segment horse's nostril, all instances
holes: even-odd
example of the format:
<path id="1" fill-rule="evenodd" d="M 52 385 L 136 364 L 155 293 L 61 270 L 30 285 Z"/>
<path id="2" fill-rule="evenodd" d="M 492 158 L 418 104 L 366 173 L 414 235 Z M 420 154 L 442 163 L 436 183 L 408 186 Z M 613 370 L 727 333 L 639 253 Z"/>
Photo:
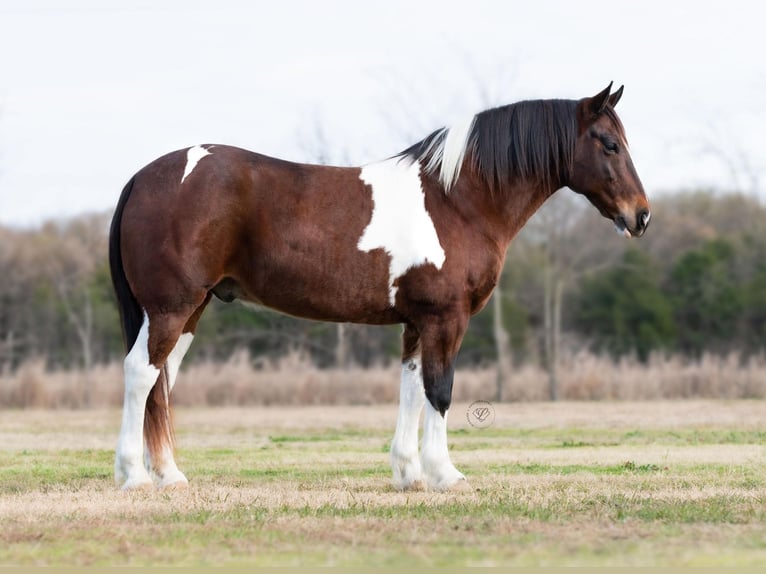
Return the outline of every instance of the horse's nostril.
<path id="1" fill-rule="evenodd" d="M 637 225 L 640 229 L 645 230 L 650 222 L 651 215 L 648 209 L 643 209 L 638 212 L 637 217 Z"/>

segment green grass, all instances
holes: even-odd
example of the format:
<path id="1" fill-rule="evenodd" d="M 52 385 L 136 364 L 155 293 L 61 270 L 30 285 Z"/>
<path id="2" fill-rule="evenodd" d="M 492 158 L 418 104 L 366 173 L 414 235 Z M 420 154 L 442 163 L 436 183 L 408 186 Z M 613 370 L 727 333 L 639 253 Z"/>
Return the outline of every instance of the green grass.
<path id="1" fill-rule="evenodd" d="M 80 451 L 68 449 L 57 451 L 31 451 L 25 450 L 17 453 L 0 451 L 0 495 L 48 489 L 56 487 L 65 488 L 79 487 L 86 482 L 101 482 L 112 479 L 112 467 L 113 451 L 84 449 Z"/>
<path id="2" fill-rule="evenodd" d="M 223 426 L 199 445 L 193 428 L 184 429 L 177 459 L 193 483 L 187 491 L 120 492 L 113 486 L 111 448 L 79 448 L 70 443 L 14 450 L 10 444 L 0 446 L 0 565 L 442 565 L 672 565 L 766 565 L 766 454 L 760 450 L 766 438 L 749 420 L 734 428 L 674 423 L 674 427 L 602 428 L 597 424 L 553 429 L 543 421 L 537 428 L 458 429 L 450 435 L 453 459 L 471 480 L 472 493 L 398 493 L 391 488 L 387 449 L 392 430 L 364 426 L 363 418 L 352 428 L 252 428 L 259 440 L 230 442 L 245 433 Z M 106 429 L 105 444 L 112 443 L 117 428 Z"/>

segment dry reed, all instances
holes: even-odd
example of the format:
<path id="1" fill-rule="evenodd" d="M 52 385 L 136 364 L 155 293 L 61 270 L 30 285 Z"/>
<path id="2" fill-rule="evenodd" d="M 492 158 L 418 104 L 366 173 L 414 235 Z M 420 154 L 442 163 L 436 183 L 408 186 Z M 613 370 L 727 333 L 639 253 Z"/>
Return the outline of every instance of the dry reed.
<path id="1" fill-rule="evenodd" d="M 372 368 L 320 369 L 303 356 L 293 353 L 275 360 L 253 360 L 244 350 L 225 362 L 197 362 L 182 370 L 174 396 L 174 404 L 185 406 L 280 405 L 364 405 L 395 402 L 398 397 L 399 366 L 395 363 Z M 565 400 L 644 400 L 698 398 L 734 399 L 766 398 L 766 357 L 759 355 L 744 359 L 737 354 L 725 356 L 705 355 L 696 360 L 675 356 L 653 355 L 646 364 L 627 357 L 617 362 L 605 357 L 581 352 L 564 359 L 559 369 L 559 397 Z M 44 360 L 38 359 L 23 364 L 14 372 L 0 375 L 0 408 L 59 408 L 116 407 L 122 405 L 122 366 L 115 363 L 95 367 L 88 373 L 74 370 L 60 371 L 46 370 Z M 516 368 L 502 390 L 507 401 L 539 401 L 548 399 L 548 374 L 536 365 L 523 365 Z M 494 366 L 458 369 L 453 397 L 455 401 L 493 400 L 496 395 L 496 371 Z"/>

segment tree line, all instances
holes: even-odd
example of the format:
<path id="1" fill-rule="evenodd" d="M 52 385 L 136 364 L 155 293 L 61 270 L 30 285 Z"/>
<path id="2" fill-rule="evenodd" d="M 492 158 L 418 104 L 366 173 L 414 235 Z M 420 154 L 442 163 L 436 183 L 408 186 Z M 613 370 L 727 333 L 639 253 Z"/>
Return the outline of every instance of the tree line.
<path id="1" fill-rule="evenodd" d="M 618 358 L 630 355 L 646 361 L 654 352 L 697 357 L 704 353 L 726 354 L 736 350 L 744 356 L 763 352 L 766 341 L 766 208 L 753 196 L 699 191 L 661 195 L 652 199 L 653 221 L 644 239 L 625 240 L 582 199 L 563 189 L 531 220 L 510 246 L 499 286 L 490 304 L 472 320 L 459 359 L 463 366 L 500 362 L 507 372 L 514 366 L 530 361 L 545 366 L 551 378 L 551 396 L 555 398 L 559 357 L 586 349 Z M 122 359 L 124 351 L 106 256 L 110 213 L 83 215 L 69 220 L 48 222 L 36 229 L 0 228 L 0 371 L 11 372 L 28 359 L 44 358 L 50 368 L 83 368 Z M 238 350 L 247 349 L 256 362 L 299 350 L 321 366 L 374 365 L 396 360 L 400 351 L 401 328 L 328 324 L 297 319 L 270 311 L 214 301 L 202 318 L 189 359 L 225 360 Z"/>

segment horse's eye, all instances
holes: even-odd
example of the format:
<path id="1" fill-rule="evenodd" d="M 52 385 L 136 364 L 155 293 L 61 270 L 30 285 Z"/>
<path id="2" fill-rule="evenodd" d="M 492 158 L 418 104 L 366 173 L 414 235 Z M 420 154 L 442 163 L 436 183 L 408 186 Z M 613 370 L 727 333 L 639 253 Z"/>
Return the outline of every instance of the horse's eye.
<path id="1" fill-rule="evenodd" d="M 601 138 L 602 144 L 606 153 L 610 154 L 614 154 L 619 151 L 619 147 L 618 143 L 610 139 L 606 138 Z"/>

